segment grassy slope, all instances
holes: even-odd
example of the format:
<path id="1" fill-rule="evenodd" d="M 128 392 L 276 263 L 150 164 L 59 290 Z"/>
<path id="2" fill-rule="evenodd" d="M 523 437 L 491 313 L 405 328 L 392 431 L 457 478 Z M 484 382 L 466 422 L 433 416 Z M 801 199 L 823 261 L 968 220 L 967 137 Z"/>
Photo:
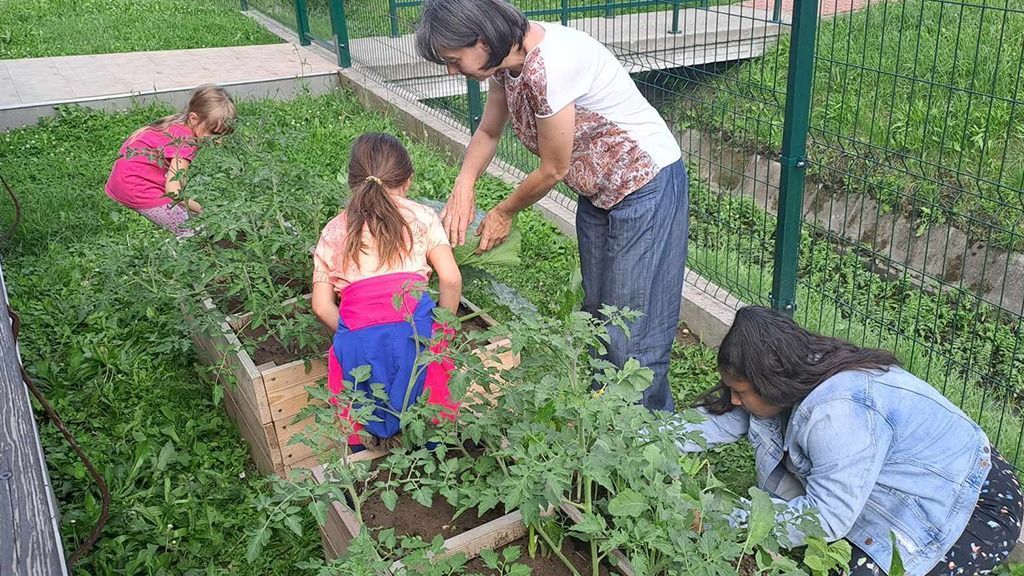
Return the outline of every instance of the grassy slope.
<path id="1" fill-rule="evenodd" d="M 981 239 L 1020 249 L 1022 207 L 1018 194 L 1024 183 L 1024 133 L 1021 112 L 1021 46 L 1024 41 L 1024 4 L 1020 0 L 980 2 L 962 5 L 910 0 L 875 4 L 867 10 L 822 21 L 817 38 L 809 153 L 812 173 L 825 183 L 851 190 L 871 193 L 890 210 L 912 213 L 924 222 L 952 222 Z M 772 52 L 713 78 L 689 99 L 686 121 L 714 133 L 723 133 L 734 143 L 777 152 L 781 144 L 789 43 L 786 36 Z"/>
<path id="2" fill-rule="evenodd" d="M 5 59 L 214 47 L 276 43 L 280 41 L 254 21 L 241 14 L 237 0 L 205 0 L 201 2 L 188 2 L 180 0 L 34 0 L 30 2 L 6 2 L 0 14 L 0 60 Z"/>

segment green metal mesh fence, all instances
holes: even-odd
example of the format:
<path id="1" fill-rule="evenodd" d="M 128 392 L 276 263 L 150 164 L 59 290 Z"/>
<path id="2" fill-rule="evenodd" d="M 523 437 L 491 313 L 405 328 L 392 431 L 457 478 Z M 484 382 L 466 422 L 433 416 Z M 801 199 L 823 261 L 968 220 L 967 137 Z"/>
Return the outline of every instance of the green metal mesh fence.
<path id="1" fill-rule="evenodd" d="M 891 0 L 824 0 L 790 5 L 790 0 L 681 1 L 514 0 L 534 20 L 561 22 L 592 34 L 614 52 L 677 134 L 691 175 L 691 247 L 688 267 L 704 279 L 697 286 L 722 301 L 788 306 L 806 327 L 863 344 L 893 349 L 910 369 L 939 388 L 985 427 L 994 443 L 1016 464 L 1024 431 L 1021 314 L 1024 307 L 1024 265 L 1021 218 L 1024 213 L 1024 123 L 1021 96 L 1024 55 L 1024 0 Z M 419 16 L 419 0 L 351 0 L 343 4 L 348 37 L 337 42 L 356 66 L 396 92 L 421 102 L 454 125 L 469 129 L 481 111 L 470 96 L 474 85 L 416 57 L 411 34 Z M 299 0 L 305 3 L 311 35 L 334 44 L 330 5 L 341 0 Z M 498 157 L 525 173 L 537 162 L 510 134 L 501 143 Z M 296 29 L 293 0 L 250 0 L 250 5 Z M 570 209 L 576 204 L 572 193 L 560 188 L 552 197 Z M 795 216 L 780 225 L 779 214 Z"/>

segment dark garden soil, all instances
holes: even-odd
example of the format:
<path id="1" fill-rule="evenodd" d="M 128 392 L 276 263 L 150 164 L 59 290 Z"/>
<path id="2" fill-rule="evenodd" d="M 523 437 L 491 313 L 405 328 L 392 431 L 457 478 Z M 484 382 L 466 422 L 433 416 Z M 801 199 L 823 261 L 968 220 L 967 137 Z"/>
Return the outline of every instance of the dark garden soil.
<path id="1" fill-rule="evenodd" d="M 296 360 L 326 353 L 331 341 L 330 334 L 324 329 L 320 329 L 320 337 L 317 344 L 303 348 L 294 343 L 285 346 L 276 336 L 268 335 L 268 326 L 253 327 L 248 326 L 239 331 L 239 337 L 242 342 L 256 342 L 256 346 L 251 354 L 254 364 L 258 366 L 272 362 L 278 367 Z"/>
<path id="2" fill-rule="evenodd" d="M 374 498 L 362 505 L 363 520 L 368 527 L 381 529 L 394 528 L 397 535 L 418 536 L 428 542 L 435 536 L 439 534 L 446 539 L 496 519 L 504 515 L 500 507 L 489 511 L 482 516 L 478 515 L 475 509 L 468 510 L 454 520 L 455 509 L 440 495 L 435 495 L 431 508 L 424 507 L 406 494 L 400 492 L 398 502 L 394 511 L 389 511 L 379 498 Z"/>
<path id="3" fill-rule="evenodd" d="M 676 340 L 684 346 L 692 346 L 700 344 L 699 338 L 691 332 L 689 328 L 684 323 L 680 323 L 676 335 Z"/>

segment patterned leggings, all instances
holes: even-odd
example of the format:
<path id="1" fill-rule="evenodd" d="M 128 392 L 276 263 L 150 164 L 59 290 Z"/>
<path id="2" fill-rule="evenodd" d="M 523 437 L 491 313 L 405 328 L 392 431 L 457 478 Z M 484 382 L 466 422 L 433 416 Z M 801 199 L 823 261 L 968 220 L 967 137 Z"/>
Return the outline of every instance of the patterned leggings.
<path id="1" fill-rule="evenodd" d="M 928 572 L 926 576 L 969 576 L 988 573 L 997 565 L 1005 561 L 1020 535 L 1024 498 L 1013 468 L 993 448 L 992 453 L 992 467 L 982 489 L 974 512 L 960 537 L 939 563 Z M 854 545 L 848 576 L 877 576 L 885 574 L 863 550 Z"/>
<path id="2" fill-rule="evenodd" d="M 152 223 L 173 233 L 179 238 L 186 238 L 194 235 L 194 231 L 185 224 L 189 218 L 189 213 L 186 207 L 182 204 L 166 204 L 168 205 L 145 209 L 137 209 L 137 212 L 152 222 Z"/>

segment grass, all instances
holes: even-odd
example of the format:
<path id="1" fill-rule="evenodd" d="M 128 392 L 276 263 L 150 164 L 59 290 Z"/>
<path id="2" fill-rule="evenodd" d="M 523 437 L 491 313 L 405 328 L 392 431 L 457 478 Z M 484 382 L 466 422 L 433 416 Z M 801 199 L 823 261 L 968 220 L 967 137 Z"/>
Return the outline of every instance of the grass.
<path id="1" fill-rule="evenodd" d="M 796 319 L 806 328 L 868 346 L 893 350 L 907 369 L 936 387 L 982 426 L 1007 458 L 1018 466 L 1024 425 L 1024 360 L 1020 353 L 1022 341 L 1020 319 L 961 293 L 928 294 L 909 278 L 885 278 L 872 271 L 869 255 L 850 247 L 838 247 L 805 229 L 801 245 Z M 749 303 L 765 304 L 771 288 L 775 219 L 749 199 L 711 193 L 701 180 L 691 177 L 691 202 L 696 226 L 691 232 L 689 267 Z"/>
<path id="2" fill-rule="evenodd" d="M 1024 187 L 1024 125 L 1021 115 L 1021 44 L 1024 40 L 1024 4 L 1019 0 L 960 3 L 911 1 L 874 3 L 860 12 L 822 20 L 817 38 L 809 142 L 810 174 L 826 187 L 871 194 L 889 211 L 908 213 L 924 225 L 949 222 L 969 233 L 974 238 L 1014 250 L 1022 248 L 1024 207 L 1019 191 Z M 715 75 L 693 95 L 684 97 L 683 120 L 736 146 L 777 153 L 781 145 L 790 38 L 785 35 L 774 50 L 757 59 Z"/>
<path id="3" fill-rule="evenodd" d="M 238 0 L 205 0 L 201 2 L 187 2 L 179 0 L 34 0 L 30 2 L 6 2 L 0 13 L 0 60 L 7 59 L 231 46 L 275 43 L 281 41 L 253 20 L 240 13 Z"/>
<path id="4" fill-rule="evenodd" d="M 169 111 L 156 105 L 112 115 L 70 106 L 39 126 L 0 134 L 0 161 L 4 177 L 19 195 L 25 217 L 13 240 L 1 247 L 12 305 L 22 316 L 21 352 L 28 368 L 109 483 L 113 498 L 112 516 L 99 543 L 75 570 L 91 574 L 304 574 L 299 563 L 319 555 L 319 537 L 311 520 L 301 525 L 301 535 L 283 531 L 252 564 L 244 561 L 248 532 L 260 518 L 255 504 L 270 492 L 269 483 L 256 474 L 244 444 L 200 370 L 181 316 L 180 300 L 191 297 L 180 280 L 166 275 L 169 237 L 105 197 L 102 187 L 121 141 L 137 127 Z M 399 132 L 389 119 L 366 113 L 354 98 L 341 94 L 300 98 L 294 102 L 242 102 L 239 131 L 224 146 L 202 149 L 194 167 L 194 186 L 210 209 L 246 213 L 274 205 L 293 212 L 304 242 L 313 242 L 342 197 L 339 179 L 353 135 L 372 130 Z M 534 212 L 521 215 L 517 224 L 523 229 L 523 268 L 497 272 L 498 277 L 532 299 L 542 311 L 553 311 L 550 294 L 566 283 L 577 265 L 576 246 Z M 71 550 L 86 537 L 99 515 L 98 496 L 83 468 L 49 422 L 41 422 L 40 433 L 59 507 L 65 548 Z M 417 169 L 415 193 L 420 198 L 445 198 L 458 167 L 437 151 L 406 138 Z M 480 186 L 481 202 L 492 205 L 509 188 L 488 178 Z M 673 364 L 678 374 L 691 374 L 707 368 L 695 365 L 682 350 Z M 216 184 L 233 176 L 236 182 L 257 182 L 259 189 L 218 190 Z M 487 283 L 466 288 L 475 300 L 486 300 Z M 11 222 L 9 202 L 0 207 L 0 221 Z"/>
<path id="5" fill-rule="evenodd" d="M 112 204 L 100 191 L 120 141 L 138 126 L 168 111 L 156 106 L 113 115 L 71 107 L 41 126 L 0 134 L 0 165 L 25 206 L 25 219 L 14 240 L 3 248 L 12 302 L 23 318 L 22 353 L 28 366 L 104 473 L 115 496 L 111 522 L 95 550 L 79 568 L 86 573 L 208 573 L 299 574 L 297 563 L 319 554 L 319 541 L 312 523 L 303 524 L 301 533 L 275 539 L 253 563 L 244 563 L 245 535 L 257 518 L 255 505 L 267 492 L 267 482 L 254 475 L 245 447 L 197 368 L 178 305 L 188 294 L 165 271 L 168 238 L 139 217 Z M 947 298 L 915 293 L 911 284 L 878 278 L 852 253 L 840 254 L 808 234 L 803 245 L 799 317 L 809 328 L 896 351 L 912 370 L 939 387 L 981 423 L 1008 457 L 1016 460 L 1022 419 L 1003 385 L 1023 373 L 1015 356 L 1016 327 Z M 365 112 L 356 100 L 342 93 L 283 102 L 242 103 L 239 131 L 223 146 L 201 151 L 191 184 L 215 216 L 250 215 L 272 207 L 293 218 L 305 246 L 314 241 L 322 225 L 336 210 L 342 195 L 339 180 L 353 135 L 372 130 L 399 132 L 392 120 Z M 774 220 L 747 201 L 713 195 L 695 178 L 690 266 L 752 302 L 762 301 L 771 272 L 762 247 L 770 246 Z M 546 312 L 554 311 L 551 297 L 577 267 L 576 245 L 531 210 L 517 219 L 523 231 L 523 267 L 495 273 Z M 85 473 L 50 424 L 40 430 L 59 504 L 66 547 L 71 548 L 87 534 L 99 511 Z M 670 376 L 679 404 L 687 404 L 715 381 L 714 352 L 704 346 L 675 348 Z M 420 198 L 445 198 L 458 168 L 448 157 L 405 136 L 417 170 L 414 192 Z M 713 454 L 717 473 L 739 492 L 754 481 L 749 446 L 741 442 Z M 506 185 L 486 177 L 478 190 L 485 208 L 510 190 Z M 486 286 L 469 286 L 473 299 L 485 300 Z"/>
<path id="6" fill-rule="evenodd" d="M 150 290 L 136 282 L 156 267 L 150 256 L 160 252 L 168 239 L 139 218 L 114 207 L 101 190 L 120 141 L 138 126 L 168 111 L 162 108 L 143 108 L 112 116 L 68 108 L 61 117 L 42 126 L 0 134 L 0 159 L 4 176 L 22 200 L 26 216 L 13 242 L 2 247 L 11 304 L 22 316 L 21 353 L 28 368 L 105 477 L 113 496 L 111 518 L 98 545 L 75 570 L 91 574 L 293 573 L 290 558 L 317 553 L 319 538 L 311 521 L 304 525 L 304 535 L 282 539 L 252 564 L 243 563 L 246 529 L 259 518 L 253 504 L 270 487 L 252 472 L 245 446 L 195 367 L 190 342 L 184 332 L 176 293 Z M 98 495 L 85 471 L 50 422 L 42 422 L 40 432 L 55 493 L 61 509 L 61 528 L 68 551 L 87 536 L 98 516 Z M 8 202 L 2 221 L 11 222 Z"/>

